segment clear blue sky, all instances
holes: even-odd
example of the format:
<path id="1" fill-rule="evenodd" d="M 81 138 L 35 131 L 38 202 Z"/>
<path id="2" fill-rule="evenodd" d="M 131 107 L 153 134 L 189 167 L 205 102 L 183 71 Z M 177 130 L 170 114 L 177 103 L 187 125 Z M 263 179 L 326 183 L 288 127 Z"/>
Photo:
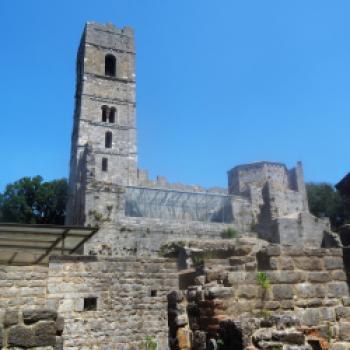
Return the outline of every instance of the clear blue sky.
<path id="1" fill-rule="evenodd" d="M 137 110 L 139 166 L 150 170 L 152 176 L 158 174 L 167 176 L 170 180 L 207 186 L 226 185 L 226 171 L 237 164 L 260 160 L 282 161 L 291 167 L 298 159 L 304 162 L 306 180 L 336 182 L 350 170 L 349 128 L 350 124 L 350 1 L 294 0 L 239 1 L 185 0 L 35 1 L 2 0 L 0 6 L 1 52 L 0 59 L 0 114 L 1 118 L 0 161 L 1 166 L 0 191 L 6 184 L 24 176 L 42 175 L 47 180 L 67 176 L 72 122 L 76 52 L 85 21 L 112 22 L 118 26 L 130 25 L 135 28 L 137 47 Z"/>

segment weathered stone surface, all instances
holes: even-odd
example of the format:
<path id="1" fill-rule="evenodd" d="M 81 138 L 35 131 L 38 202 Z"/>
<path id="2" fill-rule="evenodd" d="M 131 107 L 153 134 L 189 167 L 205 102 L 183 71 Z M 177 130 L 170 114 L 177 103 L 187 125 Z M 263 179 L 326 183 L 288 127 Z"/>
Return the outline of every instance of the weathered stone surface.
<path id="1" fill-rule="evenodd" d="M 196 350 L 206 350 L 206 333 L 202 331 L 195 331 L 193 337 L 193 349 Z"/>
<path id="2" fill-rule="evenodd" d="M 301 320 L 301 324 L 303 324 L 307 326 L 315 326 L 319 325 L 320 319 L 320 311 L 317 309 L 306 309 L 298 312 L 300 316 Z"/>
<path id="3" fill-rule="evenodd" d="M 4 317 L 4 327 L 8 327 L 14 325 L 18 323 L 18 311 L 16 310 L 7 310 Z"/>
<path id="4" fill-rule="evenodd" d="M 350 341 L 350 322 L 341 322 L 339 325 L 339 339 L 342 341 Z"/>
<path id="5" fill-rule="evenodd" d="M 304 344 L 305 340 L 305 336 L 303 333 L 295 331 L 274 331 L 272 334 L 272 339 L 278 341 L 283 342 L 300 345 Z"/>
<path id="6" fill-rule="evenodd" d="M 340 306 L 335 309 L 337 319 L 349 319 L 350 321 L 350 307 L 346 307 Z"/>
<path id="7" fill-rule="evenodd" d="M 210 298 L 212 299 L 217 298 L 227 298 L 233 295 L 233 289 L 230 287 L 221 287 L 217 286 L 219 287 L 211 287 L 208 289 L 209 297 Z"/>
<path id="8" fill-rule="evenodd" d="M 343 260 L 341 257 L 335 256 L 329 256 L 331 257 L 326 256 L 324 259 L 325 268 L 329 270 L 341 269 L 344 267 Z"/>
<path id="9" fill-rule="evenodd" d="M 333 283 L 328 283 L 328 297 L 336 297 L 340 298 L 344 296 L 347 296 L 349 292 L 346 282 L 331 282 Z"/>
<path id="10" fill-rule="evenodd" d="M 184 328 L 179 328 L 177 332 L 177 336 L 178 344 L 180 350 L 190 350 L 191 345 L 190 338 L 190 332 L 188 329 Z"/>
<path id="11" fill-rule="evenodd" d="M 330 344 L 330 350 L 348 350 L 350 349 L 350 345 L 349 343 L 345 343 L 337 342 L 338 343 L 334 343 Z"/>
<path id="12" fill-rule="evenodd" d="M 23 320 L 25 324 L 32 324 L 42 320 L 51 320 L 55 321 L 57 318 L 57 313 L 55 310 L 43 309 L 33 309 L 31 310 L 24 310 L 23 313 Z"/>
<path id="13" fill-rule="evenodd" d="M 9 329 L 8 338 L 8 342 L 9 346 L 28 348 L 30 348 L 36 346 L 35 336 L 34 335 L 33 331 L 29 328 L 22 326 L 18 325 L 13 327 Z"/>
<path id="14" fill-rule="evenodd" d="M 322 259 L 321 259 L 317 257 L 307 257 L 304 256 L 300 257 L 295 257 L 294 260 L 295 265 L 298 269 L 312 271 L 318 270 L 322 270 L 323 268 L 323 266 Z"/>
<path id="15" fill-rule="evenodd" d="M 294 284 L 299 283 L 305 280 L 305 275 L 306 274 L 301 271 L 291 271 L 287 270 L 289 271 L 278 271 L 268 272 L 268 277 L 271 283 L 275 284 Z"/>
<path id="16" fill-rule="evenodd" d="M 308 273 L 308 281 L 310 282 L 317 283 L 321 283 L 328 282 L 330 277 L 329 273 L 327 272 L 315 272 L 313 271 Z"/>
<path id="17" fill-rule="evenodd" d="M 33 329 L 35 337 L 35 342 L 36 346 L 40 347 L 51 346 L 55 346 L 56 342 L 56 324 L 53 320 L 48 322 L 39 322 L 35 325 Z"/>
<path id="18" fill-rule="evenodd" d="M 296 286 L 296 292 L 299 298 L 321 298 L 325 297 L 326 293 L 326 289 L 323 285 L 319 284 L 301 283 Z"/>
<path id="19" fill-rule="evenodd" d="M 277 300 L 289 299 L 293 299 L 293 288 L 289 285 L 274 285 L 272 289 L 274 298 Z"/>

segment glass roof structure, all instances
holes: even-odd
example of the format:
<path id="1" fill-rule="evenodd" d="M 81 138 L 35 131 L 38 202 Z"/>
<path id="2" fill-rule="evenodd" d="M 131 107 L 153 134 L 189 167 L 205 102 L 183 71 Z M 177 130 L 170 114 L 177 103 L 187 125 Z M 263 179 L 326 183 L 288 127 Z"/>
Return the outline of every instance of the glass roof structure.
<path id="1" fill-rule="evenodd" d="M 24 224 L 0 223 L 0 264 L 13 265 L 33 265 L 38 264 L 43 265 L 47 265 L 49 260 L 49 255 L 69 255 L 81 252 L 84 243 L 89 239 L 97 232 L 98 228 L 71 226 L 44 225 Z"/>

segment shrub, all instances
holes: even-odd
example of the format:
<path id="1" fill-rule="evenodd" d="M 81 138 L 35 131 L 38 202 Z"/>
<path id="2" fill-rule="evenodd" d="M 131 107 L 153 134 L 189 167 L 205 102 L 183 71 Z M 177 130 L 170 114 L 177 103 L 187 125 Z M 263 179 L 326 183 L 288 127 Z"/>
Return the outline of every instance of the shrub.
<path id="1" fill-rule="evenodd" d="M 222 237 L 225 238 L 229 238 L 231 239 L 237 237 L 238 233 L 234 228 L 230 227 L 222 231 Z"/>
<path id="2" fill-rule="evenodd" d="M 141 344 L 140 350 L 157 350 L 158 348 L 157 341 L 153 338 L 150 336 L 146 336 L 144 340 Z"/>
<path id="3" fill-rule="evenodd" d="M 256 277 L 257 279 L 258 284 L 265 290 L 267 290 L 270 286 L 270 281 L 266 273 L 264 272 L 258 272 Z"/>

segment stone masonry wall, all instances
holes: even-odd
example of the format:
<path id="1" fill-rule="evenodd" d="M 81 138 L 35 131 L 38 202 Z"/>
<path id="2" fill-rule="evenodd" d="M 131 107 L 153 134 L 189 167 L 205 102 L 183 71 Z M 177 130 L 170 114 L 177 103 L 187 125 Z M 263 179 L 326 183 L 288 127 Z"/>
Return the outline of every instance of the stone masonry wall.
<path id="1" fill-rule="evenodd" d="M 250 231 L 250 224 L 242 227 L 234 223 L 230 224 L 203 222 L 167 220 L 161 219 L 139 217 L 121 217 L 116 224 L 107 220 L 103 222 L 98 232 L 93 236 L 91 240 L 84 245 L 84 251 L 86 255 L 92 252 L 97 252 L 101 254 L 124 256 L 130 255 L 143 256 L 153 256 L 157 255 L 163 245 L 170 242 L 175 242 L 187 240 L 200 240 L 217 239 L 222 240 L 223 232 L 229 228 L 234 228 L 239 232 L 243 233 L 247 237 L 255 237 L 256 233 Z M 100 250 L 106 250 L 106 253 Z M 98 222 L 93 224 L 99 224 Z"/>
<path id="2" fill-rule="evenodd" d="M 182 306 L 174 307 L 177 319 L 182 321 L 174 324 L 170 333 L 177 337 L 177 343 L 185 344 L 184 333 L 190 339 L 195 339 L 197 330 L 204 333 L 204 339 L 218 339 L 221 327 L 228 322 L 241 323 L 252 317 L 265 318 L 286 316 L 298 319 L 298 331 L 309 340 L 315 339 L 323 344 L 320 349 L 350 349 L 350 305 L 349 290 L 344 269 L 341 249 L 315 249 L 290 246 L 268 245 L 256 251 L 256 245 L 243 240 L 239 240 L 226 247 L 226 257 L 224 257 L 223 244 L 218 243 L 216 248 L 213 242 L 205 247 L 205 242 L 192 244 L 181 245 L 183 259 L 195 268 L 185 270 L 180 274 L 185 282 L 182 284 L 186 298 L 178 298 Z M 257 348 L 262 349 L 270 349 L 274 345 L 282 349 L 281 344 L 271 342 Z M 254 342 L 247 332 L 244 347 L 252 346 Z M 267 283 L 265 287 L 259 281 L 259 274 L 266 277 Z M 199 346 L 192 349 L 207 349 Z M 222 258 L 214 258 L 218 253 Z"/>
<path id="3" fill-rule="evenodd" d="M 168 337 L 167 304 L 167 295 L 169 291 L 178 289 L 178 284 L 176 264 L 170 260 L 160 258 L 156 259 L 116 258 L 104 259 L 93 256 L 80 257 L 63 257 L 51 258 L 50 264 L 48 286 L 48 305 L 58 310 L 65 320 L 64 339 L 64 349 L 76 350 L 81 349 L 97 349 L 106 350 L 116 349 L 121 350 L 138 349 L 147 335 L 157 340 L 160 349 L 167 349 Z M 87 298 L 98 298 L 95 307 L 86 308 Z"/>
<path id="4" fill-rule="evenodd" d="M 62 317 L 58 316 L 56 311 L 44 308 L 31 309 L 26 308 L 22 309 L 1 309 L 0 314 L 0 349 L 25 349 L 29 348 L 35 350 L 63 350 L 62 336 L 64 321 Z"/>
<path id="5" fill-rule="evenodd" d="M 24 306 L 41 307 L 46 305 L 46 292 L 48 273 L 48 266 L 14 266 L 0 265 L 0 310 L 11 309 L 15 309 Z"/>

